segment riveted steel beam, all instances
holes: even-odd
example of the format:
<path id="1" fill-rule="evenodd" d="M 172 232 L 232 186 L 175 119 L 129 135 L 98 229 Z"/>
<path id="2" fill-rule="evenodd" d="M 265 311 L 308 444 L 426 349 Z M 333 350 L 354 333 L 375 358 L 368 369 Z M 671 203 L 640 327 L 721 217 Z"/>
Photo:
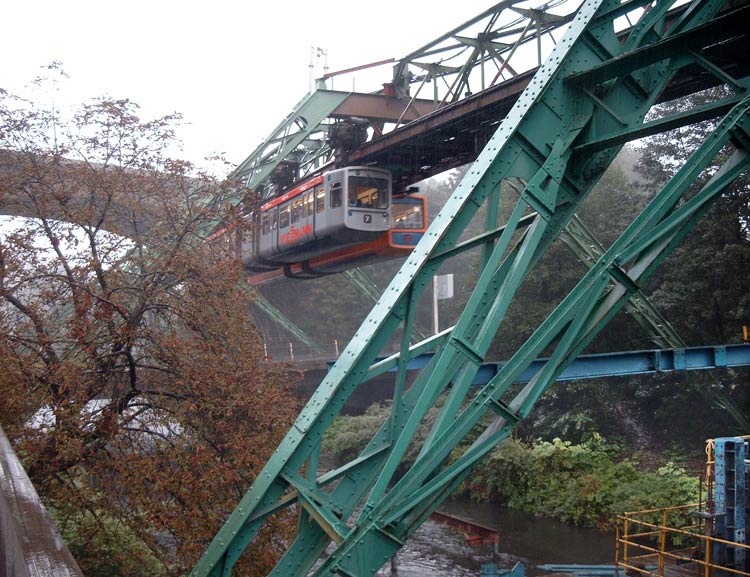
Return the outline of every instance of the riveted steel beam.
<path id="1" fill-rule="evenodd" d="M 418 99 L 411 102 L 391 96 L 380 94 L 373 94 L 351 93 L 329 114 L 333 117 L 357 117 L 380 121 L 396 123 L 399 119 L 405 122 L 409 122 L 428 114 L 436 110 L 435 104 L 429 100 Z"/>

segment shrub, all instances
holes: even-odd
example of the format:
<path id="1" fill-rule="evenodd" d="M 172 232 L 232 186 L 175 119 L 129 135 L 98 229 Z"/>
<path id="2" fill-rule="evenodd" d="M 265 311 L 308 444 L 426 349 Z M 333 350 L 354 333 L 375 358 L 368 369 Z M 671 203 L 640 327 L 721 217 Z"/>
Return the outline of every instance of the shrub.
<path id="1" fill-rule="evenodd" d="M 512 508 L 552 517 L 580 526 L 610 528 L 616 515 L 624 512 L 686 504 L 696 500 L 699 480 L 686 474 L 684 470 L 669 464 L 654 472 L 640 471 L 635 461 L 622 457 L 621 449 L 607 442 L 597 434 L 579 445 L 557 439 L 526 444 L 513 438 L 499 445 L 464 483 L 458 491 L 472 499 L 502 503 Z"/>

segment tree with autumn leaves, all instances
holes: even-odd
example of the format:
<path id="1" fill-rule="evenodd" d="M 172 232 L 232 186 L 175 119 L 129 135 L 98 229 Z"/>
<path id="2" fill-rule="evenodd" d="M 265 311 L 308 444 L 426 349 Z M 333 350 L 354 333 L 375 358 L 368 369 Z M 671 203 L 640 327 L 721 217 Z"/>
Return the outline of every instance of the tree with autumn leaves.
<path id="1" fill-rule="evenodd" d="M 259 336 L 247 313 L 253 296 L 245 284 L 242 268 L 225 245 L 203 241 L 218 221 L 241 223 L 231 211 L 212 201 L 228 192 L 241 193 L 238 183 L 212 178 L 169 156 L 179 118 L 171 116 L 149 121 L 140 120 L 137 106 L 127 100 L 99 99 L 67 115 L 0 90 L 0 213 L 27 217 L 0 232 L 0 421 L 86 575 L 183 575 L 191 568 L 266 461 L 296 415 L 295 374 L 263 359 Z M 291 520 L 281 517 L 248 553 L 238 574 L 263 574 L 274 562 Z"/>

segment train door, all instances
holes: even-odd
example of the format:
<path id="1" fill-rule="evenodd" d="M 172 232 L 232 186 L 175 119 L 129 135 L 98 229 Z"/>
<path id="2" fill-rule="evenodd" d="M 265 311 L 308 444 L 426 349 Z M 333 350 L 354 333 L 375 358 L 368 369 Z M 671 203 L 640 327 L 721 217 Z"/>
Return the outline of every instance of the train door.
<path id="1" fill-rule="evenodd" d="M 258 214 L 251 214 L 244 216 L 243 221 L 238 230 L 238 253 L 244 261 L 252 261 L 258 253 L 258 244 L 260 236 L 260 220 Z"/>
<path id="2" fill-rule="evenodd" d="M 327 213 L 328 221 L 328 225 L 332 233 L 336 231 L 344 226 L 344 208 L 343 204 L 344 188 L 342 179 L 331 181 L 329 186 L 328 197 L 328 209 Z M 335 176 L 341 177 L 340 173 Z"/>
<path id="3" fill-rule="evenodd" d="M 311 189 L 304 193 L 303 218 L 305 235 L 305 239 L 314 240 L 314 189 Z"/>
<path id="4" fill-rule="evenodd" d="M 276 254 L 278 251 L 278 206 L 277 206 L 270 209 L 270 234 L 269 238 L 270 244 L 270 254 Z"/>
<path id="5" fill-rule="evenodd" d="M 315 216 L 315 235 L 317 239 L 333 235 L 338 230 L 343 228 L 344 212 L 344 195 L 341 169 L 326 173 L 324 182 L 322 186 L 316 188 L 316 193 L 315 204 L 316 209 Z"/>
<path id="6" fill-rule="evenodd" d="M 315 185 L 315 214 L 313 217 L 313 228 L 316 239 L 323 238 L 325 223 L 326 199 L 326 187 L 322 184 Z"/>
<path id="7" fill-rule="evenodd" d="M 262 257 L 268 255 L 272 249 L 271 228 L 271 214 L 272 210 L 263 211 L 260 216 L 260 234 L 258 235 L 257 248 L 257 255 Z"/>
<path id="8" fill-rule="evenodd" d="M 289 249 L 294 243 L 293 235 L 291 232 L 291 203 L 287 201 L 286 203 L 282 204 L 278 207 L 278 233 L 277 235 L 278 243 L 276 248 L 279 253 Z"/>

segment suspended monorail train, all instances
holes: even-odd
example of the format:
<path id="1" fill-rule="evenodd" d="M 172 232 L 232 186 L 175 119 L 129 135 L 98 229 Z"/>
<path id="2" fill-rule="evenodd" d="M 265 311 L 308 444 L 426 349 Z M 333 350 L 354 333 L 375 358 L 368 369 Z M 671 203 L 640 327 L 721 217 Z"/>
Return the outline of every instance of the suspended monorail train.
<path id="1" fill-rule="evenodd" d="M 373 167 L 352 166 L 328 171 L 304 181 L 261 205 L 260 209 L 247 216 L 249 223 L 240 240 L 224 228 L 210 238 L 235 243 L 240 247 L 243 264 L 252 273 L 250 281 L 259 283 L 283 275 L 301 278 L 308 278 L 341 271 L 348 267 L 371 261 L 408 255 L 426 231 L 426 200 L 415 194 L 392 194 L 391 176 L 389 171 Z"/>

